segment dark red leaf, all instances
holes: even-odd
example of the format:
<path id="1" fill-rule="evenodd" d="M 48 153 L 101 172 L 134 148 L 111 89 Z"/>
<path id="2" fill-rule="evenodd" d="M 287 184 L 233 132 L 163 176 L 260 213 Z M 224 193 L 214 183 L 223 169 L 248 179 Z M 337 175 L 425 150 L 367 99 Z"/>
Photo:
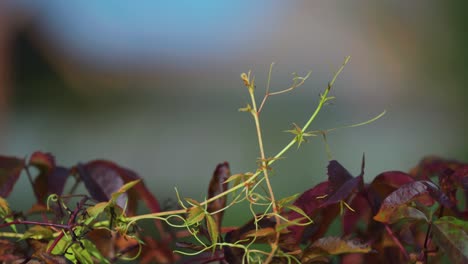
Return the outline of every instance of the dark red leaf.
<path id="1" fill-rule="evenodd" d="M 329 181 L 325 181 L 308 190 L 301 195 L 293 204 L 303 210 L 307 216 L 308 216 L 315 222 L 305 227 L 296 225 L 287 227 L 290 233 L 282 235 L 283 245 L 291 250 L 292 250 L 303 241 L 313 241 L 323 235 L 335 218 L 338 213 L 338 206 L 332 206 L 325 208 L 321 208 L 321 205 L 327 200 L 323 197 L 327 195 L 329 188 Z M 294 211 L 288 213 L 288 220 L 292 220 L 303 217 L 302 215 Z M 308 222 L 305 218 L 302 222 Z"/>
<path id="2" fill-rule="evenodd" d="M 228 188 L 228 184 L 224 182 L 230 177 L 230 173 L 229 164 L 226 162 L 217 165 L 209 184 L 208 195 L 209 199 L 227 190 Z M 208 204 L 207 211 L 210 213 L 218 211 L 226 206 L 226 201 L 227 197 L 223 196 Z M 213 215 L 215 221 L 218 227 L 218 232 L 221 226 L 224 210 Z"/>
<path id="3" fill-rule="evenodd" d="M 19 177 L 21 172 L 25 165 L 24 159 L 20 159 L 15 157 L 0 156 L 0 197 L 7 197 L 11 192 L 15 184 Z"/>
<path id="4" fill-rule="evenodd" d="M 432 176 L 438 176 L 444 173 L 447 169 L 454 171 L 463 164 L 459 162 L 460 161 L 443 159 L 439 157 L 433 156 L 429 156 L 422 159 L 417 166 L 411 169 L 410 173 L 415 179 L 420 180 L 428 180 Z"/>
<path id="5" fill-rule="evenodd" d="M 141 253 L 141 257 L 139 263 L 158 263 L 165 264 L 176 263 L 180 256 L 174 254 L 173 251 L 168 244 L 158 241 L 151 237 L 143 237 L 144 245 Z"/>
<path id="6" fill-rule="evenodd" d="M 356 227 L 359 221 L 359 220 L 363 220 L 367 226 L 371 217 L 371 209 L 367 199 L 362 192 L 361 192 L 356 195 L 349 206 L 355 210 L 355 212 L 349 210 L 345 210 L 342 223 L 343 227 L 343 231 L 344 235 L 348 235 L 352 232 L 357 230 Z"/>

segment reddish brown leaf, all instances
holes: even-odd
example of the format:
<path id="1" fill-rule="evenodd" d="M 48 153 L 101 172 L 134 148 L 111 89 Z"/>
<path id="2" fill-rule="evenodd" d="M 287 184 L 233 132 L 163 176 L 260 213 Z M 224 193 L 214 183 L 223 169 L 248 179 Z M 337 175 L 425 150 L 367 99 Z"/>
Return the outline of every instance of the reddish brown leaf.
<path id="1" fill-rule="evenodd" d="M 208 198 L 211 198 L 227 190 L 228 188 L 228 184 L 224 182 L 230 177 L 230 173 L 229 164 L 226 162 L 217 165 L 209 184 L 208 194 Z M 208 204 L 207 211 L 211 213 L 218 211 L 226 206 L 226 202 L 227 196 L 223 196 Z M 218 231 L 219 231 L 222 223 L 222 219 L 224 214 L 224 210 L 213 215 L 215 221 L 218 227 Z"/>
<path id="2" fill-rule="evenodd" d="M 56 165 L 54 156 L 51 154 L 38 151 L 35 151 L 31 156 L 29 162 L 30 165 L 34 165 L 35 166 L 40 170 L 49 171 L 53 169 Z"/>
<path id="3" fill-rule="evenodd" d="M 24 159 L 20 159 L 15 157 L 0 156 L 0 197 L 8 197 L 20 175 L 21 172 L 25 165 Z"/>
<path id="4" fill-rule="evenodd" d="M 408 174 L 403 172 L 397 171 L 388 171 L 382 173 L 375 177 L 371 184 L 367 187 L 368 195 L 370 201 L 373 214 L 376 214 L 379 209 L 382 202 L 388 195 L 403 185 L 415 180 Z"/>
<path id="5" fill-rule="evenodd" d="M 442 193 L 437 187 L 436 185 L 431 182 L 427 181 L 414 181 L 416 182 L 411 182 L 404 185 L 399 188 L 386 197 L 383 202 L 378 213 L 374 216 L 374 220 L 381 222 L 387 223 L 390 219 L 392 214 L 397 210 L 399 206 L 404 205 L 412 201 L 417 199 L 418 201 L 423 202 L 428 206 L 432 204 L 434 199 L 443 205 L 447 207 L 452 207 L 449 200 L 447 196 Z"/>

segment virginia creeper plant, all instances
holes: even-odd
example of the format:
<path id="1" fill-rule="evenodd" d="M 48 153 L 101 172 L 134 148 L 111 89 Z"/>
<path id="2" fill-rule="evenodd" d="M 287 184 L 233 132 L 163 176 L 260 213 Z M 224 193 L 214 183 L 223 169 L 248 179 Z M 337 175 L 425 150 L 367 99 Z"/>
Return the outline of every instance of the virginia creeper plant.
<path id="1" fill-rule="evenodd" d="M 336 160 L 330 160 L 327 167 L 327 178 L 303 193 L 278 198 L 271 184 L 270 172 L 287 151 L 302 147 L 309 137 L 321 136 L 326 144 L 326 135 L 337 129 L 319 130 L 308 130 L 319 113 L 334 97 L 330 95 L 336 80 L 350 59 L 347 57 L 320 96 L 317 106 L 303 125 L 294 124 L 287 132 L 292 134 L 292 139 L 274 155 L 265 154 L 261 122 L 261 113 L 269 97 L 289 92 L 303 85 L 311 73 L 302 77 L 295 75 L 289 89 L 270 92 L 271 65 L 266 90 L 261 101 L 257 102 L 255 80 L 251 72 L 240 74 L 252 102 L 239 110 L 247 113 L 252 117 L 258 142 L 259 159 L 257 168 L 251 172 L 231 174 L 228 162 L 218 164 L 208 185 L 207 199 L 199 201 L 184 197 L 176 190 L 177 208 L 171 211 L 163 207 L 136 173 L 113 162 L 105 160 L 95 160 L 69 167 L 58 166 L 52 154 L 36 151 L 27 158 L 0 156 L 0 261 L 7 263 L 111 263 L 119 261 L 137 261 L 141 263 L 407 263 L 468 263 L 468 164 L 436 157 L 426 157 L 409 172 L 393 171 L 382 172 L 369 183 L 364 183 L 365 159 L 363 155 L 358 176 L 354 176 Z M 36 200 L 27 212 L 15 211 L 9 204 L 7 199 L 20 175 L 28 178 Z M 239 203 L 247 204 L 249 209 L 245 213 L 245 222 L 238 226 L 223 226 L 224 212 Z M 137 205 L 141 199 L 150 213 L 137 215 Z M 345 127 L 353 127 L 371 123 L 382 116 L 384 112 L 373 119 Z M 142 221 L 151 222 L 150 233 L 141 226 Z M 78 193 L 79 185 L 84 185 L 86 193 Z M 339 229 L 337 234 L 331 235 L 330 229 Z"/>

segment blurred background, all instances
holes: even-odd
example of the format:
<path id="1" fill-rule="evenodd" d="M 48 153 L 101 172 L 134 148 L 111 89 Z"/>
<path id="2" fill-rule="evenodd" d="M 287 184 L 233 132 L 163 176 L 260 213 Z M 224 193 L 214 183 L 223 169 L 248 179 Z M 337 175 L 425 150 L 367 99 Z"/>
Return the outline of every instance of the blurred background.
<path id="1" fill-rule="evenodd" d="M 366 180 L 385 170 L 410 170 L 424 155 L 433 154 L 467 161 L 468 156 L 466 136 L 468 53 L 466 2 L 416 1 L 307 1 L 140 1 L 131 3 L 124 1 L 54 1 L 2 0 L 0 4 L 0 154 L 24 157 L 37 150 L 54 153 L 59 164 L 68 166 L 98 158 L 109 159 L 138 172 L 160 200 L 175 197 L 174 186 L 186 197 L 204 198 L 212 172 L 218 162 L 229 161 L 233 173 L 254 171 L 259 154 L 252 116 L 237 111 L 250 101 L 239 75 L 251 69 L 256 77 L 258 100 L 262 100 L 270 63 L 275 62 L 271 83 L 272 91 L 288 88 L 294 71 L 303 76 L 312 69 L 311 78 L 295 92 L 270 98 L 261 116 L 268 156 L 274 156 L 292 137 L 283 131 L 292 128 L 292 123 L 303 124 L 315 108 L 319 95 L 347 55 L 353 57 L 337 81 L 332 93 L 336 100 L 326 107 L 311 129 L 324 129 L 362 122 L 388 110 L 383 118 L 367 126 L 336 131 L 327 136 L 333 156 L 354 174 L 359 174 L 361 154 L 366 153 Z M 323 141 L 319 138 L 313 138 L 301 148 L 289 151 L 284 159 L 274 165 L 273 184 L 279 196 L 301 192 L 326 178 L 327 157 Z M 15 190 L 9 203 L 22 202 L 28 204 L 33 195 L 24 176 Z"/>

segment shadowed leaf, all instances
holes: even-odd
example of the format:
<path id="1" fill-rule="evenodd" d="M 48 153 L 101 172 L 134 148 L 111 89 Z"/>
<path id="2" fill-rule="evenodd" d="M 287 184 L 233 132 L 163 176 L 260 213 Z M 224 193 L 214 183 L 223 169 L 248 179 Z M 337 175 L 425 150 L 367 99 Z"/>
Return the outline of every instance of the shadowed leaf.
<path id="1" fill-rule="evenodd" d="M 8 197 L 20 175 L 21 172 L 25 165 L 24 160 L 25 159 L 21 159 L 14 157 L 0 156 L 0 197 Z"/>
<path id="2" fill-rule="evenodd" d="M 228 162 L 224 162 L 217 165 L 209 184 L 208 193 L 208 199 L 209 199 L 227 190 L 228 190 L 228 183 L 226 182 L 230 176 L 230 171 Z M 207 209 L 208 212 L 211 213 L 218 211 L 226 206 L 226 202 L 227 196 L 223 196 L 208 204 Z M 214 220 L 216 224 L 218 231 L 219 231 L 222 223 L 222 219 L 225 211 L 221 211 L 213 215 Z"/>
<path id="3" fill-rule="evenodd" d="M 328 165 L 327 168 L 327 172 L 329 183 L 330 181 L 329 188 L 329 193 L 333 193 L 337 191 L 342 185 L 353 178 L 353 177 L 339 162 L 335 160 L 331 160 Z"/>
<path id="4" fill-rule="evenodd" d="M 443 217 L 438 220 L 434 222 L 434 238 L 438 246 L 440 246 L 446 254 L 452 263 L 468 263 L 468 221 L 463 221 L 453 217 Z"/>
<path id="5" fill-rule="evenodd" d="M 352 195 L 350 194 L 356 193 L 363 188 L 363 180 L 365 160 L 363 155 L 361 169 L 361 173 L 358 177 L 353 177 L 341 164 L 334 160 L 330 161 L 330 162 L 327 168 L 328 170 L 328 178 L 330 183 L 327 197 L 325 202 L 320 207 L 324 207 L 345 201 Z"/>

